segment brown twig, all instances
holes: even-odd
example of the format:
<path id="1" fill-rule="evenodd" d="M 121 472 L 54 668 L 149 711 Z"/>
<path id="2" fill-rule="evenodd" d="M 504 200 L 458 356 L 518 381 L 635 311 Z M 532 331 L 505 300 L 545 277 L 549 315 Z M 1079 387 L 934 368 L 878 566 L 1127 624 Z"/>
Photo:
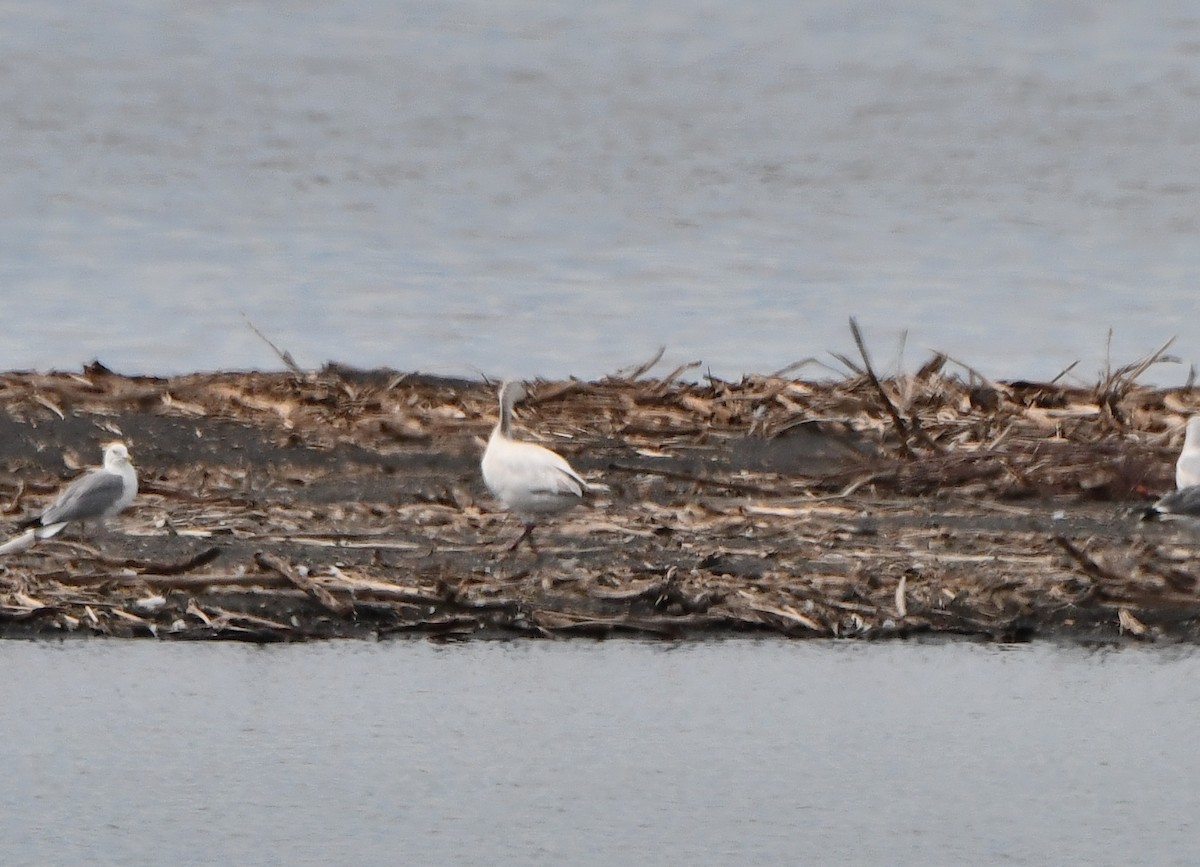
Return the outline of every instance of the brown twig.
<path id="1" fill-rule="evenodd" d="M 302 575 L 279 557 L 262 551 L 254 553 L 255 563 L 266 570 L 276 572 L 300 589 L 312 596 L 325 608 L 339 617 L 344 617 L 353 612 L 353 603 L 349 600 L 340 600 L 306 575 Z"/>
<path id="2" fill-rule="evenodd" d="M 907 424 L 887 394 L 874 370 L 858 324 L 855 318 L 851 317 L 849 321 L 852 335 L 862 358 L 867 378 L 878 394 L 884 407 L 892 420 L 898 435 L 900 451 L 904 457 L 911 459 L 915 456 L 908 445 L 909 431 Z"/>
<path id="3" fill-rule="evenodd" d="M 142 574 L 149 573 L 166 576 L 183 574 L 212 562 L 220 556 L 221 548 L 214 546 L 204 550 L 193 556 L 184 560 L 172 563 L 164 562 L 128 560 L 125 564 Z"/>
<path id="4" fill-rule="evenodd" d="M 1108 581 L 1123 583 L 1129 581 L 1128 576 L 1114 572 L 1099 564 L 1085 552 L 1063 536 L 1057 534 L 1051 538 L 1061 548 L 1078 564 L 1087 576 Z"/>
<path id="5" fill-rule="evenodd" d="M 761 496 L 781 496 L 782 489 L 742 482 L 700 476 L 690 473 L 678 471 L 629 465 L 619 462 L 613 462 L 607 465 L 609 470 L 629 473 L 650 475 L 707 486 L 719 487 L 739 493 Z"/>

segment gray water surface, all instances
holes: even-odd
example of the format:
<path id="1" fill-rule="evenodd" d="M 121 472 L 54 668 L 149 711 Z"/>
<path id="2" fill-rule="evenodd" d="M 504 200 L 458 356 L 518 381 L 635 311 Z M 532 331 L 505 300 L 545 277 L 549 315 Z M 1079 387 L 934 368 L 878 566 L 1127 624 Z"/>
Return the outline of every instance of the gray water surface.
<path id="1" fill-rule="evenodd" d="M 97 641 L 0 643 L 7 689 L 0 713 L 8 754 L 0 790 L 0 861 L 7 865 L 61 863 L 143 864 L 901 864 L 1191 864 L 1198 845 L 1196 719 L 1200 711 L 1200 658 L 1190 651 L 1163 649 L 1086 650 L 1043 644 L 1013 647 L 960 644 L 859 644 L 734 641 L 673 646 L 633 642 L 487 643 L 441 646 L 415 641 L 264 647 Z"/>
<path id="2" fill-rule="evenodd" d="M 280 367 L 277 357 L 244 326 L 241 311 L 307 366 L 330 360 L 455 374 L 598 376 L 669 347 L 664 367 L 696 359 L 721 376 L 770 371 L 799 359 L 852 349 L 845 320 L 858 315 L 881 365 L 894 365 L 904 329 L 910 368 L 938 347 L 994 376 L 1053 376 L 1076 359 L 1087 382 L 1104 363 L 1110 326 L 1113 363 L 1129 362 L 1177 333 L 1183 366 L 1154 372 L 1150 379 L 1177 382 L 1200 356 L 1200 340 L 1189 327 L 1199 275 L 1196 154 L 1200 136 L 1200 8 L 1181 0 L 1142 5 L 1059 0 L 997 4 L 833 2 L 570 3 L 391 0 L 241 2 L 30 0 L 0 4 L 0 300 L 5 312 L 0 368 L 74 367 L 96 356 L 122 372 L 169 373 L 211 368 Z"/>

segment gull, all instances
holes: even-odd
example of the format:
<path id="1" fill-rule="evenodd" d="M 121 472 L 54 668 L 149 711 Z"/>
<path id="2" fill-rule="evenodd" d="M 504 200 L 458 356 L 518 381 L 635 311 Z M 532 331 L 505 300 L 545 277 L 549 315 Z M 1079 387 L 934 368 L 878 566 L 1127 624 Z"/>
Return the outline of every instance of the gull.
<path id="1" fill-rule="evenodd" d="M 18 527 L 26 531 L 0 547 L 0 555 L 29 548 L 37 541 L 53 537 L 63 530 L 68 523 L 109 518 L 124 510 L 136 496 L 138 488 L 137 476 L 126 446 L 119 441 L 105 445 L 103 466 L 92 469 L 69 484 L 49 507 L 38 516 L 23 521 Z"/>
<path id="2" fill-rule="evenodd" d="M 1200 483 L 1177 489 L 1163 497 L 1144 511 L 1141 518 L 1143 521 L 1156 520 L 1186 519 L 1200 519 Z"/>
<path id="3" fill-rule="evenodd" d="M 1200 414 L 1188 419 L 1185 429 L 1185 438 L 1176 466 L 1176 490 L 1164 496 L 1142 513 L 1142 520 L 1200 519 Z"/>
<path id="4" fill-rule="evenodd" d="M 525 530 L 507 550 L 514 551 L 526 539 L 533 552 L 538 553 L 531 534 L 540 517 L 561 512 L 579 503 L 590 487 L 563 457 L 538 444 L 512 439 L 512 407 L 526 396 L 526 389 L 520 382 L 506 381 L 499 390 L 500 417 L 491 434 L 482 458 L 481 466 L 484 482 L 493 495 L 522 520 Z"/>
<path id="5" fill-rule="evenodd" d="M 1186 424 L 1184 443 L 1176 465 L 1176 476 L 1177 488 L 1182 490 L 1193 486 L 1200 485 L 1200 415 L 1190 417 Z"/>

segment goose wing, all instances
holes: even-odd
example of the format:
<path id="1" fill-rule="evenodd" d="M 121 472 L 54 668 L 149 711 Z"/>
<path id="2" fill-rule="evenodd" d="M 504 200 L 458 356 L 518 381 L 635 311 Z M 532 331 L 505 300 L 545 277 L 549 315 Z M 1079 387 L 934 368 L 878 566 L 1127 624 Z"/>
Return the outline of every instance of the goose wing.
<path id="1" fill-rule="evenodd" d="M 493 437 L 481 463 L 485 481 L 492 491 L 503 498 L 520 498 L 531 495 L 544 496 L 558 496 L 565 495 L 581 497 L 587 485 L 562 457 L 548 449 L 536 444 Z"/>
<path id="2" fill-rule="evenodd" d="M 566 460 L 553 451 L 533 443 L 514 443 L 520 447 L 513 453 L 514 463 L 513 467 L 524 481 L 524 485 L 531 493 L 541 493 L 582 496 L 587 484 L 573 469 Z"/>
<path id="3" fill-rule="evenodd" d="M 563 460 L 563 465 L 555 468 L 557 474 L 552 486 L 545 489 L 560 494 L 567 494 L 582 497 L 588 488 L 588 484 Z"/>

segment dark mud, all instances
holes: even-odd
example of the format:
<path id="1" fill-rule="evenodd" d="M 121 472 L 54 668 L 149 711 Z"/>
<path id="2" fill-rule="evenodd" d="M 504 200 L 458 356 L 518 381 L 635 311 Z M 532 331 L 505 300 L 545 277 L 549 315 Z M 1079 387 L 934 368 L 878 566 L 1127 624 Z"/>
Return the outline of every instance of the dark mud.
<path id="1" fill-rule="evenodd" d="M 525 435 L 556 447 L 588 478 L 607 486 L 590 504 L 538 528 L 539 551 L 503 552 L 521 528 L 487 496 L 477 462 L 495 414 L 492 384 L 333 368 L 309 375 L 228 373 L 163 379 L 119 377 L 95 365 L 79 374 L 0 374 L 0 503 L 13 524 L 99 456 L 100 444 L 119 436 L 131 446 L 143 491 L 131 509 L 104 528 L 76 530 L 0 562 L 0 635 L 12 636 L 100 635 L 269 641 L 418 634 L 447 638 L 641 635 L 673 639 L 735 635 L 883 638 L 945 633 L 1007 642 L 1042 636 L 1094 641 L 1200 639 L 1195 538 L 1187 527 L 1139 524 L 1135 512 L 1169 485 L 1180 423 L 1192 407 L 1192 394 L 1124 387 L 1119 394 L 1023 383 L 981 385 L 930 372 L 900 381 L 813 383 L 759 376 L 735 383 L 632 379 L 537 384 L 520 420 Z"/>

